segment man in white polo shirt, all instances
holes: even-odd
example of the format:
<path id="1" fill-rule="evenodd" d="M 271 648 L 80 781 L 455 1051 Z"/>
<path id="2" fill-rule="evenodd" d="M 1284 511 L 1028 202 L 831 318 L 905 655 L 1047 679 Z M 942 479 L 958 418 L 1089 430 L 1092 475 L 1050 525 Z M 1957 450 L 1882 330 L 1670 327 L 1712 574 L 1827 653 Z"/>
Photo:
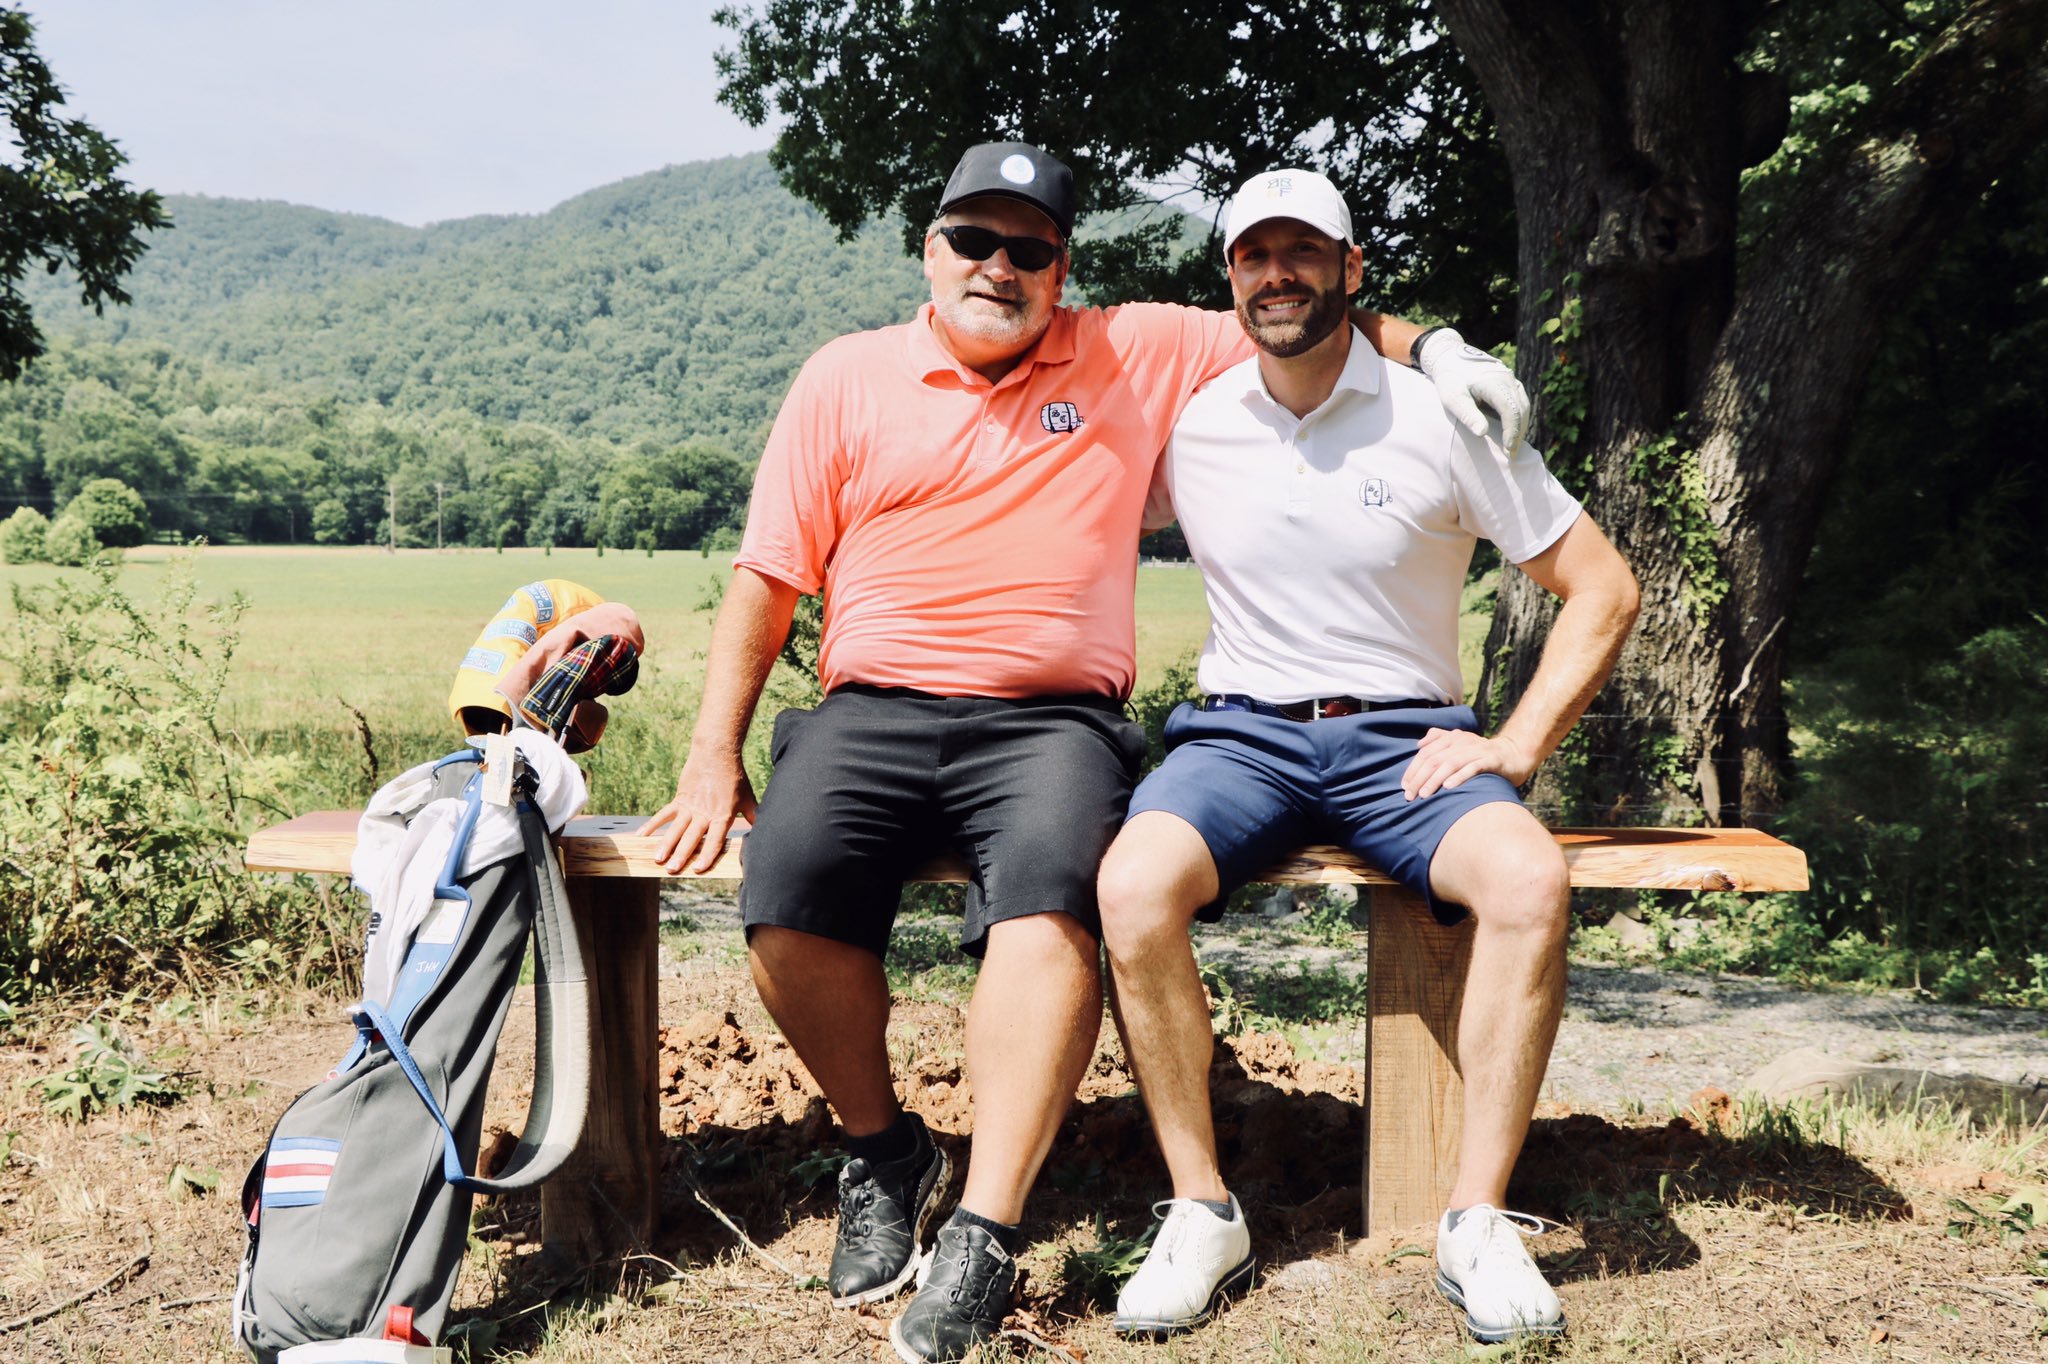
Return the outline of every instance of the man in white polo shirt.
<path id="1" fill-rule="evenodd" d="M 1198 669 L 1205 697 L 1170 716 L 1167 760 L 1141 784 L 1099 875 L 1099 903 L 1125 1041 L 1174 1185 L 1148 1260 L 1119 1296 L 1116 1325 L 1127 1333 L 1161 1335 L 1197 1324 L 1253 1276 L 1246 1217 L 1219 1172 L 1207 1085 L 1212 1033 L 1187 928 L 1284 851 L 1311 841 L 1343 844 L 1425 896 L 1441 920 L 1477 920 L 1457 1047 L 1467 1095 L 1458 1177 L 1437 1235 L 1438 1285 L 1483 1342 L 1562 1332 L 1563 1309 L 1521 1243 L 1531 1219 L 1502 1210 L 1563 1005 L 1569 884 L 1560 850 L 1516 795 L 1603 685 L 1635 616 L 1638 595 L 1630 568 L 1529 446 L 1509 451 L 1451 421 L 1426 379 L 1380 358 L 1346 320 L 1364 265 L 1341 194 L 1312 171 L 1280 169 L 1247 182 L 1227 209 L 1224 253 L 1238 316 L 1259 352 L 1206 384 L 1183 409 L 1156 477 L 1148 521 L 1177 518 L 1203 574 L 1213 624 Z M 1477 537 L 1564 601 L 1529 689 L 1496 735 L 1483 736 L 1463 698 L 1456 650 L 1459 597 Z"/>

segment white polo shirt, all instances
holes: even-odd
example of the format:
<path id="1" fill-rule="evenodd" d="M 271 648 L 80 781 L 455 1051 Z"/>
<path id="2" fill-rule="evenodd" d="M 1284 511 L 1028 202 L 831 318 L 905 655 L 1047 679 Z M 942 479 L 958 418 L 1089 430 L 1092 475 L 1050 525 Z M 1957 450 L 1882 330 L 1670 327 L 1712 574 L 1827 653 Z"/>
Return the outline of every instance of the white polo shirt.
<path id="1" fill-rule="evenodd" d="M 1450 419 L 1425 375 L 1385 361 L 1355 330 L 1347 362 L 1329 399 L 1300 420 L 1267 393 L 1255 355 L 1211 380 L 1185 405 L 1155 475 L 1147 510 L 1148 528 L 1177 519 L 1202 572 L 1212 623 L 1199 663 L 1199 683 L 1206 692 L 1243 693 L 1279 704 L 1346 694 L 1374 700 L 1463 700 L 1457 652 L 1460 593 L 1478 536 L 1492 540 L 1510 562 L 1525 562 L 1553 545 L 1580 515 L 1580 506 L 1526 444 L 1509 460 L 1492 440 L 1475 437 Z"/>

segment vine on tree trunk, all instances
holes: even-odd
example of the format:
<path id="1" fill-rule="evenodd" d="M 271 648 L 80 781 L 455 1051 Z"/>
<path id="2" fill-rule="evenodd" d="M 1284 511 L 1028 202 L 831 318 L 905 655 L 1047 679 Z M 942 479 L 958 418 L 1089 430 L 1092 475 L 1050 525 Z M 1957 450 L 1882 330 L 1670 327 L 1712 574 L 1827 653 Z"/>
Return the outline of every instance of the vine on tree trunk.
<path id="1" fill-rule="evenodd" d="M 1583 336 L 1584 300 L 1579 290 L 1582 274 L 1575 270 L 1564 273 L 1558 289 L 1547 290 L 1537 302 L 1540 308 L 1562 293 L 1557 312 L 1539 324 L 1539 334 L 1551 339 L 1553 346 L 1552 361 L 1540 380 L 1545 422 L 1550 439 L 1547 459 L 1553 473 L 1577 496 L 1583 496 L 1592 483 L 1592 465 L 1590 453 L 1576 450 L 1588 410 L 1586 369 L 1572 361 L 1572 349 Z"/>
<path id="2" fill-rule="evenodd" d="M 1672 430 L 1636 448 L 1628 469 L 1630 480 L 1642 488 L 1647 505 L 1661 516 L 1680 553 L 1681 589 L 1695 624 L 1706 629 L 1731 587 L 1721 559 L 1716 528 L 1710 516 L 1706 486 L 1696 450 L 1682 447 L 1675 430 L 1685 423 L 1686 413 L 1677 413 Z"/>

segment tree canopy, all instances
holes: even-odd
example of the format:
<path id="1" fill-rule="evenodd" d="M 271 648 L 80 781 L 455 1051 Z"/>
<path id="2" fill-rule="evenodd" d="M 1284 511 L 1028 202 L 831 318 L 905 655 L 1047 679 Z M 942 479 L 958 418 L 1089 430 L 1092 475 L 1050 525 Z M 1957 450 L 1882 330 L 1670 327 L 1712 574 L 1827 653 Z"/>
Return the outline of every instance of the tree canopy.
<path id="1" fill-rule="evenodd" d="M 130 298 L 119 283 L 145 249 L 143 234 L 168 224 L 157 194 L 133 188 L 116 174 L 126 161 L 118 146 L 84 121 L 62 117 L 63 91 L 33 46 L 34 25 L 19 8 L 0 8 L 0 109 L 5 109 L 11 145 L 0 151 L 0 380 L 16 379 L 25 364 L 43 352 L 43 338 L 20 286 L 26 270 L 36 265 L 52 276 L 63 270 L 74 277 L 81 301 L 99 313 L 107 302 L 124 303 Z"/>

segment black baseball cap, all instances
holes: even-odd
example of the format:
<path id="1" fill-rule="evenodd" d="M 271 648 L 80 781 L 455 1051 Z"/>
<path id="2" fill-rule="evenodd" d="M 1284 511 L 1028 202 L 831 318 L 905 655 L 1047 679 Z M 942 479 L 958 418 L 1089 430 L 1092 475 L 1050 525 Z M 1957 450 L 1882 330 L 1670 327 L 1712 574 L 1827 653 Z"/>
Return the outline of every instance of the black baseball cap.
<path id="1" fill-rule="evenodd" d="M 1052 221 L 1063 239 L 1070 236 L 1076 211 L 1072 172 L 1065 164 L 1036 147 L 1022 142 L 998 142 L 973 145 L 963 154 L 947 182 L 940 205 L 941 214 L 970 199 L 992 196 L 1014 199 L 1038 209 Z"/>

